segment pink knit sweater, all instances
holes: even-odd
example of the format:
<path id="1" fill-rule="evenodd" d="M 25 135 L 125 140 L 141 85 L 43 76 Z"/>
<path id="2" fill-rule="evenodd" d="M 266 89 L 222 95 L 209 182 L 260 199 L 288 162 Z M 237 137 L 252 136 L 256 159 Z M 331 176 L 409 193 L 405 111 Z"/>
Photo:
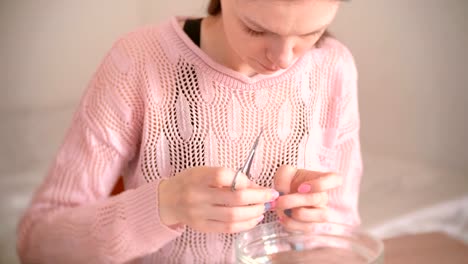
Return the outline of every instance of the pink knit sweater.
<path id="1" fill-rule="evenodd" d="M 234 262 L 233 241 L 236 235 L 199 233 L 186 226 L 176 231 L 160 223 L 158 209 L 158 185 L 162 179 L 168 178 L 187 168 L 197 166 L 219 166 L 237 169 L 243 161 L 250 146 L 260 129 L 264 129 L 263 136 L 251 170 L 252 179 L 261 186 L 272 187 L 274 174 L 278 167 L 285 164 L 316 171 L 336 171 L 345 176 L 343 186 L 330 192 L 329 207 L 333 210 L 332 221 L 359 224 L 357 205 L 361 171 L 357 93 L 357 75 L 352 56 L 344 46 L 330 37 L 318 48 L 311 50 L 287 69 L 270 76 L 262 75 L 247 77 L 216 63 L 200 50 L 184 33 L 178 23 L 178 18 L 174 18 L 163 25 L 142 28 L 119 39 L 105 58 L 92 79 L 75 115 L 72 124 L 44 182 L 35 195 L 18 228 L 18 252 L 23 263 L 230 263 Z M 121 174 L 124 178 L 126 192 L 109 197 L 112 188 Z M 268 212 L 263 223 L 276 220 L 275 212 Z"/>

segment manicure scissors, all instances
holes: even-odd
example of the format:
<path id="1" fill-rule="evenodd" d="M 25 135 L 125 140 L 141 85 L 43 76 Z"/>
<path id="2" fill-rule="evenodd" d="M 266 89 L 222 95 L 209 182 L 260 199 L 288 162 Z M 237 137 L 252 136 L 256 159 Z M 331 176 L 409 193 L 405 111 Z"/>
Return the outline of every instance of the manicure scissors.
<path id="1" fill-rule="evenodd" d="M 233 179 L 231 186 L 231 191 L 236 191 L 236 181 L 239 174 L 242 173 L 248 176 L 250 171 L 251 166 L 259 141 L 260 138 L 263 132 L 262 128 L 254 143 L 248 154 L 247 158 L 243 166 L 238 169 Z"/>

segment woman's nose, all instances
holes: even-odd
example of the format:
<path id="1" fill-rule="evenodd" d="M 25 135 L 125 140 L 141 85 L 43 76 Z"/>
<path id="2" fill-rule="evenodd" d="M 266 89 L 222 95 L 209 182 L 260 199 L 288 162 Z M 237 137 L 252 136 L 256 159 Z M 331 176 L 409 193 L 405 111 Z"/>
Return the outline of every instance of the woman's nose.
<path id="1" fill-rule="evenodd" d="M 294 59 L 294 45 L 293 41 L 287 39 L 284 39 L 280 40 L 274 41 L 267 51 L 267 57 L 274 65 L 283 69 L 285 69 L 289 67 L 293 61 Z"/>

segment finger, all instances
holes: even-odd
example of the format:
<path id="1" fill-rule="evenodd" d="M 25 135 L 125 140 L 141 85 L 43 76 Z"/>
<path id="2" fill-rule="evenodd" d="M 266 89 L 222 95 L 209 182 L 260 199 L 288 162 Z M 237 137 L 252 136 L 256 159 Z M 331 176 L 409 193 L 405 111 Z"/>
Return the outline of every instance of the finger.
<path id="1" fill-rule="evenodd" d="M 280 221 L 283 225 L 288 231 L 299 231 L 308 232 L 313 231 L 314 227 L 316 226 L 315 223 L 326 222 L 326 218 L 324 213 L 322 212 L 315 212 L 311 214 L 315 214 L 320 217 L 316 219 L 313 220 L 315 221 L 305 221 L 297 220 L 295 217 L 297 213 L 297 212 L 294 211 L 297 209 L 293 209 L 292 212 L 292 217 L 287 216 L 284 212 L 278 212 L 278 215 L 280 219 Z"/>
<path id="2" fill-rule="evenodd" d="M 287 165 L 282 165 L 277 171 L 275 175 L 274 182 L 274 188 L 280 192 L 287 194 L 291 192 L 291 183 L 294 178 L 297 171 L 295 167 Z"/>
<path id="3" fill-rule="evenodd" d="M 210 186 L 219 188 L 220 187 L 228 187 L 230 188 L 232 184 L 235 176 L 236 178 L 236 189 L 243 189 L 248 187 L 252 185 L 252 181 L 250 181 L 246 175 L 240 172 L 237 172 L 227 168 L 213 168 L 207 167 L 203 172 L 199 172 L 204 174 L 204 178 L 206 183 Z M 236 176 L 237 173 L 237 178 Z"/>
<path id="4" fill-rule="evenodd" d="M 314 181 L 332 174 L 334 173 L 329 173 L 313 171 L 302 169 L 298 169 L 290 185 L 291 191 L 292 192 L 297 192 L 299 187 L 305 182 Z"/>
<path id="5" fill-rule="evenodd" d="M 325 174 L 325 175 L 314 179 L 314 180 L 307 181 L 300 184 L 298 188 L 297 187 L 297 192 L 301 193 L 318 192 L 322 192 L 336 188 L 342 185 L 343 181 L 342 177 L 336 174 Z"/>
<path id="6" fill-rule="evenodd" d="M 308 193 L 304 194 L 300 193 L 295 193 L 286 195 L 279 197 L 276 201 L 276 207 L 281 210 L 300 207 L 326 207 L 328 203 L 328 192 L 319 192 L 317 193 Z"/>
<path id="7" fill-rule="evenodd" d="M 279 193 L 275 189 L 259 188 L 249 188 L 239 189 L 234 192 L 232 192 L 230 188 L 213 188 L 208 190 L 208 197 L 211 197 L 211 203 L 217 205 L 243 206 L 254 204 L 264 204 L 275 200 L 279 197 Z"/>
<path id="8" fill-rule="evenodd" d="M 204 226 L 203 226 L 201 231 L 203 232 L 216 233 L 236 233 L 252 229 L 254 227 L 264 219 L 264 218 L 263 214 L 262 216 L 252 219 L 244 221 L 238 222 L 223 222 L 219 221 L 211 220 L 206 221 Z"/>
<path id="9" fill-rule="evenodd" d="M 328 221 L 328 209 L 326 208 L 308 207 L 298 207 L 300 208 L 287 209 L 279 212 L 279 215 L 285 215 L 285 216 L 293 219 L 300 222 L 324 222 Z"/>
<path id="10" fill-rule="evenodd" d="M 222 206 L 218 205 L 211 207 L 209 213 L 205 216 L 210 220 L 214 220 L 224 222 L 241 222 L 261 217 L 265 212 L 265 206 L 262 204 L 256 204 L 258 205 L 242 206 L 232 207 L 226 206 Z"/>

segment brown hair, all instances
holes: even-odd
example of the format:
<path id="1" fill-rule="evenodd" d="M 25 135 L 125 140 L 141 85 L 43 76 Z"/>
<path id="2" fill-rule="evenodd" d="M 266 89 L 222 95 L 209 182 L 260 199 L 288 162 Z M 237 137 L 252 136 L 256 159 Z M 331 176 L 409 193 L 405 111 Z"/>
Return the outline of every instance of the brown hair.
<path id="1" fill-rule="evenodd" d="M 207 11 L 208 11 L 208 14 L 211 15 L 215 16 L 221 13 L 221 4 L 220 0 L 210 0 Z M 347 0 L 340 0 L 343 1 L 349 1 Z"/>
<path id="2" fill-rule="evenodd" d="M 221 13 L 221 4 L 220 0 L 210 0 L 207 11 L 209 15 L 215 16 Z"/>
<path id="3" fill-rule="evenodd" d="M 214 16 L 219 15 L 221 12 L 221 1 L 219 0 L 210 0 L 207 10 L 208 14 Z M 319 46 L 322 41 L 327 37 L 333 37 L 333 36 L 327 29 L 322 35 L 318 41 L 317 41 L 316 45 Z M 348 1 L 346 0 L 340 0 L 343 1 Z"/>

